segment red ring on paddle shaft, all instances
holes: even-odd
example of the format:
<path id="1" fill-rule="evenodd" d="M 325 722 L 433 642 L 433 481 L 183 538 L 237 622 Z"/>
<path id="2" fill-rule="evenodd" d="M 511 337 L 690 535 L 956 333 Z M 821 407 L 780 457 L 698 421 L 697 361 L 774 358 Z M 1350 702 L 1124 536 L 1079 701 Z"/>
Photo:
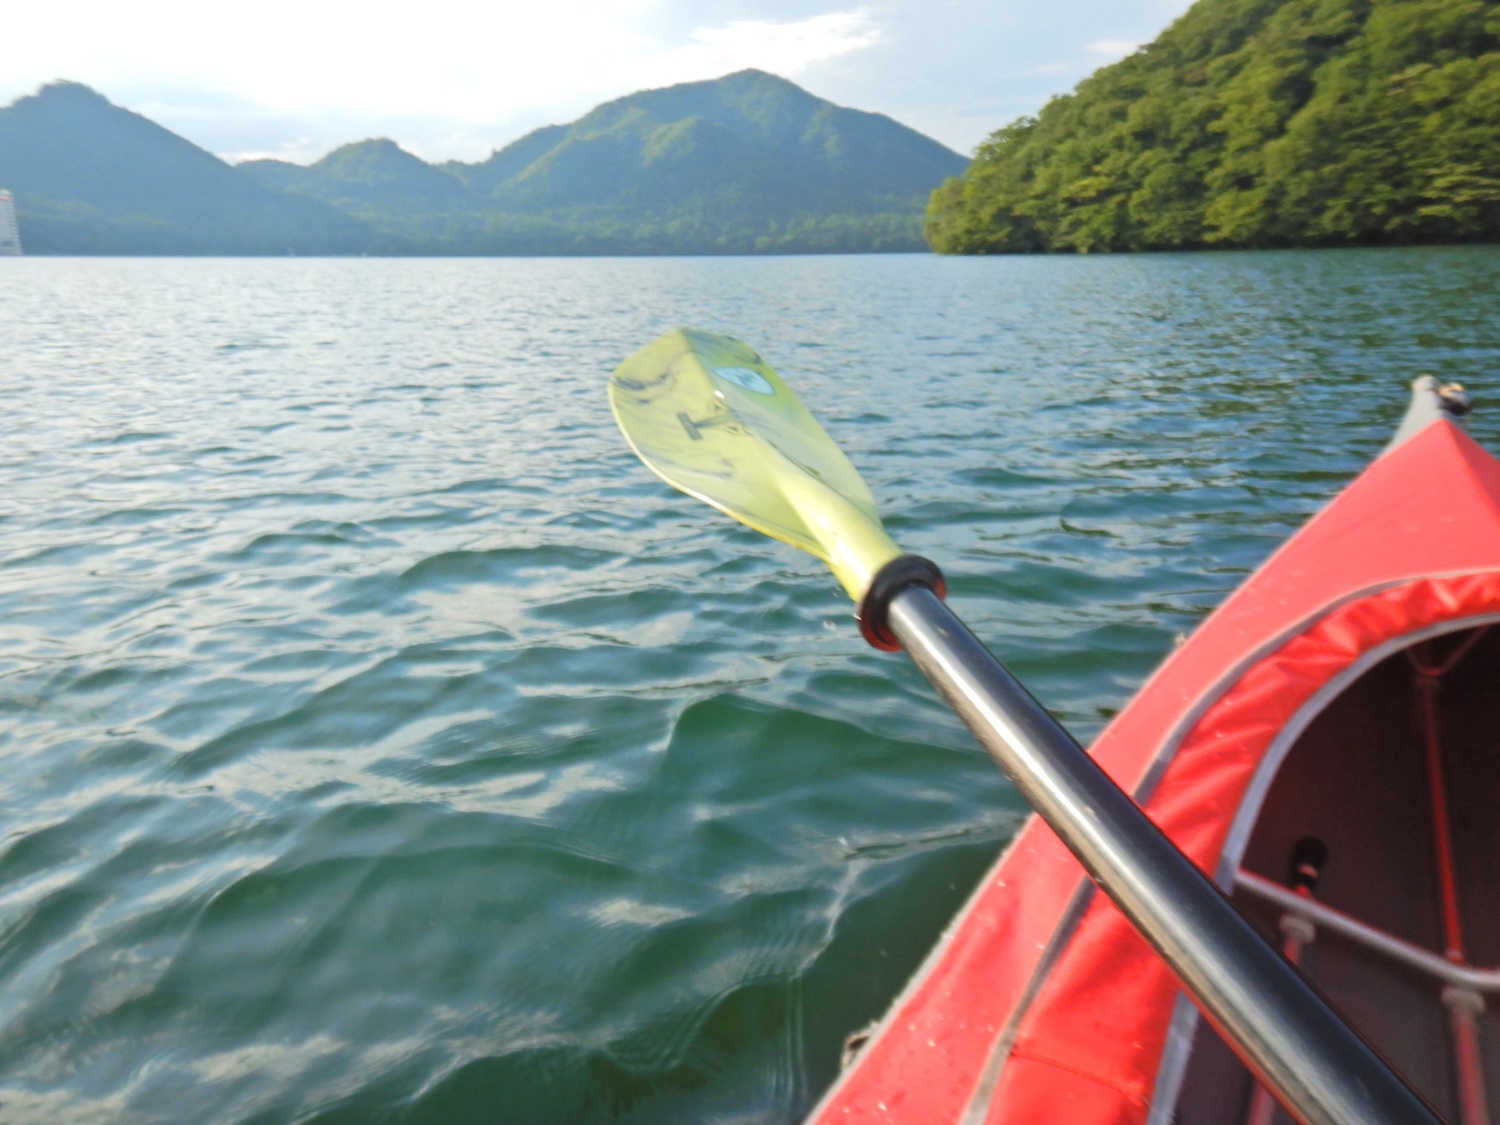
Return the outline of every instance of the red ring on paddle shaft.
<path id="1" fill-rule="evenodd" d="M 898 651 L 902 647 L 889 626 L 888 614 L 891 601 L 899 591 L 913 585 L 928 586 L 941 600 L 945 597 L 946 587 L 943 575 L 937 565 L 924 557 L 907 554 L 890 560 L 877 571 L 858 606 L 856 616 L 863 636 L 871 646 L 883 651 Z"/>

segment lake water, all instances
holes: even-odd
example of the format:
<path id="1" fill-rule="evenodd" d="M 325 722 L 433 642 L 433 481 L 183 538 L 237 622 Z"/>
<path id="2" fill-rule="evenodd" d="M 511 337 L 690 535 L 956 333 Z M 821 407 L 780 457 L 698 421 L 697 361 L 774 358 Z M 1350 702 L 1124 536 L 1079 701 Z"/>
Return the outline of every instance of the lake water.
<path id="1" fill-rule="evenodd" d="M 667 489 L 635 462 L 610 419 L 604 384 L 619 359 L 679 323 L 741 336 L 777 366 L 867 476 L 897 541 L 946 567 L 953 604 L 1082 739 L 1095 734 L 1175 641 L 1386 442 L 1417 373 L 1460 379 L 1478 392 L 1476 436 L 1494 446 L 1500 248 L 1004 259 L 892 257 L 585 260 L 0 260 L 0 1118 L 10 1124 L 794 1122 L 835 1073 L 842 1036 L 879 1013 L 1024 814 L 1018 799 L 901 656 L 864 648 L 833 579 L 815 562 Z"/>

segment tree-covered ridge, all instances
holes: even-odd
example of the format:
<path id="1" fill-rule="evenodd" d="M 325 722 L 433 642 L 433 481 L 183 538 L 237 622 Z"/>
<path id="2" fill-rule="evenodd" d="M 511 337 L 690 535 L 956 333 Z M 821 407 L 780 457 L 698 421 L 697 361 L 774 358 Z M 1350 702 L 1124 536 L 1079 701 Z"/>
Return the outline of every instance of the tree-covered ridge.
<path id="1" fill-rule="evenodd" d="M 28 253 L 220 254 L 357 253 L 372 248 L 380 239 L 374 230 L 321 202 L 268 189 L 212 155 L 142 116 L 116 106 L 84 85 L 59 81 L 0 110 L 0 184 L 15 193 L 23 243 Z"/>
<path id="2" fill-rule="evenodd" d="M 55 83 L 0 110 L 0 185 L 14 191 L 24 245 L 29 253 L 186 254 L 671 254 L 925 250 L 920 224 L 930 189 L 964 168 L 962 156 L 882 115 L 838 107 L 774 75 L 748 70 L 717 80 L 645 91 L 602 105 L 574 123 L 538 129 L 479 163 L 430 165 L 385 138 L 344 145 L 310 166 L 266 159 L 233 166 L 78 83 Z"/>
<path id="3" fill-rule="evenodd" d="M 467 205 L 469 194 L 457 178 L 396 146 L 395 142 L 384 138 L 367 140 L 341 146 L 309 167 L 272 159 L 249 161 L 238 166 L 263 184 L 280 190 L 311 196 L 349 212 L 383 212 L 403 213 L 449 210 Z"/>
<path id="4" fill-rule="evenodd" d="M 238 166 L 266 186 L 319 199 L 429 253 L 676 253 L 922 250 L 922 212 L 931 189 L 963 168 L 965 160 L 945 146 L 884 116 L 837 106 L 769 73 L 749 69 L 718 79 L 644 91 L 605 103 L 571 124 L 540 128 L 473 165 L 453 161 L 434 168 L 385 139 L 343 146 L 309 167 L 262 159 Z"/>
<path id="5" fill-rule="evenodd" d="M 940 253 L 985 253 L 1438 242 L 1500 239 L 1500 3 L 1495 0 L 1201 0 L 1153 43 L 1085 80 L 1075 92 L 996 132 L 980 148 L 967 172 L 932 193 L 926 235 Z"/>
<path id="6" fill-rule="evenodd" d="M 621 205 L 662 212 L 681 202 L 710 199 L 726 191 L 735 193 L 738 208 L 747 204 L 782 217 L 808 212 L 871 212 L 891 209 L 892 202 L 923 198 L 945 177 L 961 171 L 965 161 L 945 146 L 884 116 L 835 105 L 780 77 L 752 68 L 722 78 L 639 92 L 599 106 L 569 126 L 536 131 L 476 166 L 448 166 L 509 210 Z"/>

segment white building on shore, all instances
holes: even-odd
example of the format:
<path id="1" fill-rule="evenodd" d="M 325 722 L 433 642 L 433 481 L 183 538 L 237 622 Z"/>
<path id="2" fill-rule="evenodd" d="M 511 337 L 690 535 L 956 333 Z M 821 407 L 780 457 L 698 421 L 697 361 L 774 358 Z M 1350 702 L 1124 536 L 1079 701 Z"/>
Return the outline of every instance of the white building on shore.
<path id="1" fill-rule="evenodd" d="M 9 191 L 0 190 L 0 256 L 13 256 L 22 254 L 22 250 L 15 212 L 14 197 Z"/>

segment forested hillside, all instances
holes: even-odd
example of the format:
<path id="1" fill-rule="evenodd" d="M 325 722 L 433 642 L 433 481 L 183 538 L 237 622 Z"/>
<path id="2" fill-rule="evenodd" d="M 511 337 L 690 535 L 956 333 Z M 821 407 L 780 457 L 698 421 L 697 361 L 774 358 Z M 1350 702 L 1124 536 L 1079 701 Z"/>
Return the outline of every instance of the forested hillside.
<path id="1" fill-rule="evenodd" d="M 394 240 L 435 253 L 673 253 L 922 250 L 922 214 L 930 190 L 965 167 L 963 158 L 932 139 L 878 114 L 837 106 L 776 75 L 749 69 L 717 79 L 643 91 L 603 104 L 571 124 L 539 128 L 475 164 L 450 162 L 434 168 L 385 139 L 346 145 L 308 167 L 261 159 L 238 167 L 267 186 L 326 202 L 382 230 Z"/>
<path id="2" fill-rule="evenodd" d="M 986 253 L 1444 242 L 1500 239 L 1500 3 L 1495 0 L 1201 0 L 1154 42 L 1084 81 L 1075 92 L 992 134 L 962 177 L 949 180 L 930 198 L 926 234 L 940 253 Z"/>
<path id="3" fill-rule="evenodd" d="M 298 254 L 359 253 L 381 245 L 377 231 L 320 202 L 267 189 L 204 150 L 143 117 L 117 106 L 84 85 L 59 81 L 0 110 L 0 185 L 15 192 L 23 245 L 28 253 L 103 254 Z"/>
<path id="4" fill-rule="evenodd" d="M 353 142 L 306 166 L 273 159 L 234 166 L 81 84 L 59 81 L 0 110 L 0 186 L 15 192 L 22 242 L 28 253 L 107 254 L 391 254 L 496 255 L 923 251 L 923 209 L 932 189 L 966 165 L 961 155 L 889 118 L 835 105 L 773 75 L 750 69 L 709 81 L 638 92 L 597 107 L 575 123 L 538 129 L 475 164 L 429 164 L 385 138 Z"/>

